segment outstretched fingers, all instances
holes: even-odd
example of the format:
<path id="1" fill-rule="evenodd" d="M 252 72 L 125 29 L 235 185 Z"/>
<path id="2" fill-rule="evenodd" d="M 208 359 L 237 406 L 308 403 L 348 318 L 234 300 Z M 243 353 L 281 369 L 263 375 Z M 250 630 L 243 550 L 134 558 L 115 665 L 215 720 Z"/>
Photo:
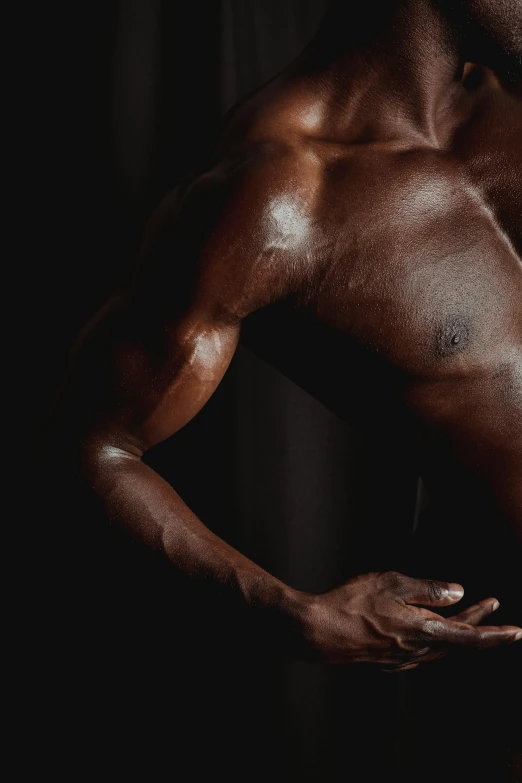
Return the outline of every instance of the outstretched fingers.
<path id="1" fill-rule="evenodd" d="M 488 598 L 480 601 L 455 615 L 447 618 L 453 622 L 458 622 L 476 626 L 492 613 L 499 607 L 499 602 L 494 598 Z"/>
<path id="2" fill-rule="evenodd" d="M 476 627 L 470 624 L 448 620 L 438 617 L 425 619 L 423 630 L 423 636 L 433 644 L 442 644 L 451 647 L 463 647 L 481 649 L 495 647 L 522 639 L 522 629 L 515 626 L 482 626 Z"/>

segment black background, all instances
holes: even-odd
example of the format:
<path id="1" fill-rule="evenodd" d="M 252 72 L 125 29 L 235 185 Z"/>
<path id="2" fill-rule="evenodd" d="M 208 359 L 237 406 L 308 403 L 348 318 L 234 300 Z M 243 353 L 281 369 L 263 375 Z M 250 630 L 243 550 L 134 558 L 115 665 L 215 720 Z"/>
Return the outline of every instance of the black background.
<path id="1" fill-rule="evenodd" d="M 182 585 L 178 587 L 118 541 L 105 541 L 102 535 L 88 551 L 92 559 L 78 571 L 96 583 L 92 605 L 59 613 L 59 644 L 51 647 L 56 668 L 54 695 L 60 715 L 52 725 L 53 741 L 46 743 L 45 765 L 70 780 L 111 775 L 117 780 L 199 779 L 220 774 L 231 780 L 362 781 L 452 779 L 444 766 L 449 744 L 457 750 L 481 733 L 480 707 L 507 684 L 495 675 L 479 683 L 462 668 L 456 676 L 440 665 L 431 672 L 397 677 L 279 660 L 267 651 L 254 651 L 230 618 L 205 612 Z M 224 113 L 240 98 L 286 66 L 317 29 L 327 0 L 219 0 L 179 4 L 165 0 L 113 0 L 41 7 L 27 18 L 18 67 L 27 81 L 20 134 L 25 148 L 19 180 L 23 218 L 19 232 L 20 246 L 29 238 L 36 249 L 22 255 L 22 290 L 30 357 L 24 369 L 39 389 L 25 408 L 23 440 L 33 443 L 78 330 L 127 274 L 147 215 L 180 174 L 199 161 L 212 142 Z M 400 444 L 356 443 L 351 428 L 242 346 L 220 388 L 201 414 L 174 438 L 146 457 L 211 528 L 288 584 L 311 591 L 324 591 L 356 572 L 354 550 L 371 566 L 388 557 L 399 571 L 400 553 L 387 517 L 404 530 L 413 529 L 417 496 L 417 476 L 400 468 Z M 473 774 L 475 779 L 504 781 L 512 773 L 489 749 Z M 64 583 L 76 561 L 77 538 L 64 536 L 57 561 L 67 560 Z M 183 643 L 169 632 L 172 625 L 184 628 Z M 75 633 L 68 639 L 69 611 L 73 614 Z M 460 743 L 457 714 L 465 715 Z M 503 728 L 490 743 L 502 743 Z"/>

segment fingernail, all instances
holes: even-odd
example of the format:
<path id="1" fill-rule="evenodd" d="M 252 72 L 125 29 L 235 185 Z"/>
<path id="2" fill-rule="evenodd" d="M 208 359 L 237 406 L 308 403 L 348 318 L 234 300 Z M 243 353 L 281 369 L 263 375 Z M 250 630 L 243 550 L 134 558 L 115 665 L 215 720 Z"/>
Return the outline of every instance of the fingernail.
<path id="1" fill-rule="evenodd" d="M 499 605 L 500 605 L 498 601 L 493 602 L 492 611 L 496 611 L 499 607 Z"/>
<path id="2" fill-rule="evenodd" d="M 518 641 L 518 640 L 522 639 L 522 631 L 518 631 L 520 632 L 517 632 L 514 638 L 514 641 Z"/>
<path id="3" fill-rule="evenodd" d="M 462 598 L 464 594 L 464 589 L 460 586 L 456 585 L 449 587 L 449 595 L 452 600 L 458 600 Z"/>

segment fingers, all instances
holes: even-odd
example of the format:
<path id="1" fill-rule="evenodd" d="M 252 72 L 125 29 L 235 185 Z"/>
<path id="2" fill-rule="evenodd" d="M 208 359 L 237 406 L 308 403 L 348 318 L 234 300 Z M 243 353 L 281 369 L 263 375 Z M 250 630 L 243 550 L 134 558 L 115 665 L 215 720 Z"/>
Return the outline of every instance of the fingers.
<path id="1" fill-rule="evenodd" d="M 437 617 L 436 619 L 426 619 L 423 632 L 432 643 L 443 644 L 453 647 L 463 647 L 481 649 L 495 647 L 522 639 L 522 629 L 514 626 L 482 626 L 478 627 Z"/>
<path id="2" fill-rule="evenodd" d="M 458 622 L 476 626 L 499 607 L 499 602 L 493 598 L 487 598 L 471 606 L 459 613 L 448 618 L 450 620 L 454 622 Z"/>
<path id="3" fill-rule="evenodd" d="M 392 588 L 397 592 L 399 596 L 405 603 L 422 605 L 423 606 L 446 606 L 455 603 L 461 599 L 464 594 L 464 590 L 462 586 L 458 584 L 439 581 L 416 579 L 392 572 L 384 575 Z"/>

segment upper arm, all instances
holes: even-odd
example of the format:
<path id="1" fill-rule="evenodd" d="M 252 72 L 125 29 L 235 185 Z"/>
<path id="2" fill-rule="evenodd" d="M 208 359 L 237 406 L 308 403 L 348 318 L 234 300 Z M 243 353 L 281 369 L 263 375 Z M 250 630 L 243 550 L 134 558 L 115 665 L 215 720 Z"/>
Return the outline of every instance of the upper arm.
<path id="1" fill-rule="evenodd" d="M 168 199 L 154 215 L 144 240 L 138 270 L 132 285 L 111 305 L 85 339 L 77 357 L 68 390 L 69 411 L 82 436 L 139 453 L 176 432 L 197 413 L 213 393 L 225 373 L 238 343 L 243 316 L 287 294 L 294 283 L 284 251 L 272 246 L 266 224 L 266 201 L 273 189 L 273 178 L 267 186 L 266 167 L 258 170 L 241 172 L 234 178 L 212 170 L 187 190 L 181 204 Z"/>
<path id="2" fill-rule="evenodd" d="M 240 323 L 238 319 L 230 319 L 212 311 L 211 301 L 187 301 L 175 319 L 162 318 L 159 311 L 144 318 L 134 302 L 125 305 L 122 311 L 108 315 L 106 335 L 93 343 L 94 354 L 89 363 L 89 371 L 99 375 L 93 382 L 99 386 L 91 400 L 83 398 L 83 405 L 91 408 L 92 416 L 87 416 L 88 429 L 117 440 L 123 447 L 134 447 L 142 451 L 163 440 L 181 428 L 197 413 L 210 397 L 221 380 L 232 358 L 239 339 Z M 101 324 L 100 333 L 104 332 L 105 324 Z"/>

